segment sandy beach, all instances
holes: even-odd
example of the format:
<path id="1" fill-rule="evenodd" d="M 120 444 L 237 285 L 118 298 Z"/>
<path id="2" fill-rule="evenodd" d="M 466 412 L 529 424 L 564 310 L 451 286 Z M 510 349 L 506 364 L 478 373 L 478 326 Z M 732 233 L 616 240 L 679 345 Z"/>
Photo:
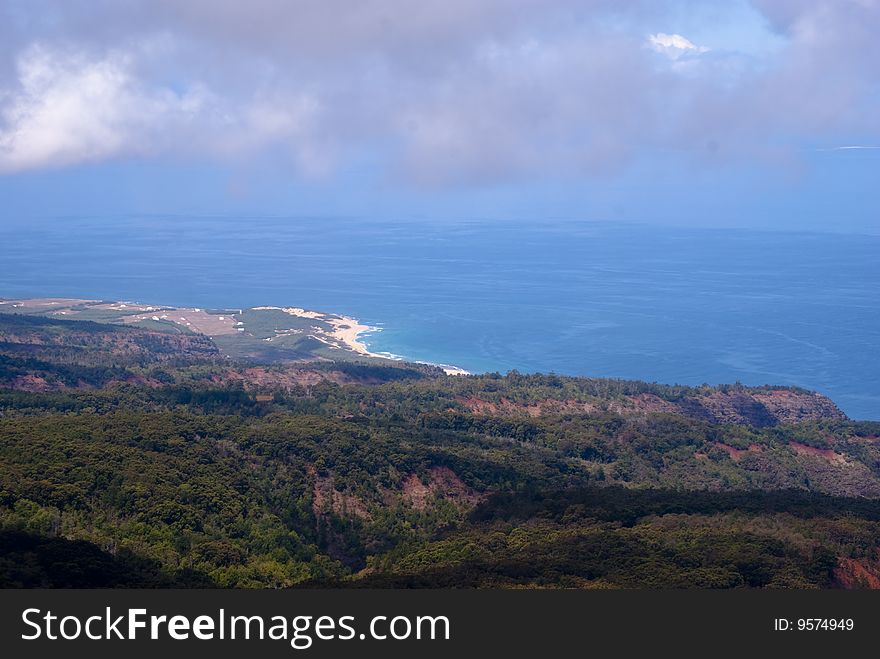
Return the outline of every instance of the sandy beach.
<path id="1" fill-rule="evenodd" d="M 436 365 L 443 369 L 447 375 L 464 376 L 472 374 L 468 371 L 458 367 L 445 365 Z"/>
<path id="2" fill-rule="evenodd" d="M 384 357 L 378 354 L 370 352 L 364 343 L 359 340 L 359 336 L 367 332 L 378 331 L 378 328 L 363 324 L 356 319 L 345 316 L 340 316 L 312 311 L 297 307 L 279 308 L 286 313 L 299 317 L 320 320 L 330 325 L 333 329 L 328 334 L 328 338 L 342 345 L 337 347 L 343 347 L 362 355 L 372 357 Z"/>
<path id="3" fill-rule="evenodd" d="M 362 324 L 356 319 L 348 317 L 336 317 L 328 316 L 324 320 L 333 326 L 332 336 L 351 350 L 360 354 L 373 357 L 380 357 L 377 354 L 370 352 L 364 343 L 359 340 L 360 335 L 369 332 L 378 330 L 378 328 Z"/>
<path id="4" fill-rule="evenodd" d="M 375 358 L 390 359 L 396 361 L 408 361 L 403 357 L 386 354 L 371 352 L 360 339 L 361 335 L 370 332 L 380 331 L 381 328 L 363 324 L 357 319 L 351 317 L 320 313 L 296 307 L 280 308 L 286 313 L 301 317 L 321 320 L 331 325 L 334 329 L 329 333 L 331 339 L 339 343 L 343 347 L 362 355 Z M 447 375 L 470 375 L 468 371 L 455 366 L 425 362 L 416 362 L 442 368 Z M 270 307 L 257 307 L 261 308 L 272 308 Z"/>

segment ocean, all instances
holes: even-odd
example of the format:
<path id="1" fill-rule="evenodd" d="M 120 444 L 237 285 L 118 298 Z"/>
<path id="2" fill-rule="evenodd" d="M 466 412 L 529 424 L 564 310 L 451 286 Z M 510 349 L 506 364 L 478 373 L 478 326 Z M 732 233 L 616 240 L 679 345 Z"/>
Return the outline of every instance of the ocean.
<path id="1" fill-rule="evenodd" d="M 354 316 L 382 330 L 365 336 L 369 348 L 415 360 L 458 366 L 473 372 L 520 370 L 689 384 L 711 383 L 792 384 L 826 393 L 852 418 L 880 420 L 880 236 L 695 229 L 589 222 L 383 221 L 337 218 L 128 217 L 107 219 L 62 218 L 35 222 L 4 221 L 0 228 L 0 297 L 54 296 L 128 300 L 186 306 L 234 308 L 261 305 L 290 305 Z"/>

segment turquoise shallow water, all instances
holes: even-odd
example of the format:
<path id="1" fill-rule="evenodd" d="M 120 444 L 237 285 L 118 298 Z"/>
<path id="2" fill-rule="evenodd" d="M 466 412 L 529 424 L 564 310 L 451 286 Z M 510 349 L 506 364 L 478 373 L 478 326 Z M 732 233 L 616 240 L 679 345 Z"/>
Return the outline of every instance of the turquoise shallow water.
<path id="1" fill-rule="evenodd" d="M 0 296 L 79 296 L 198 306 L 294 305 L 352 315 L 384 329 L 367 337 L 369 347 L 414 359 L 460 366 L 472 371 L 543 371 L 691 384 L 729 382 L 795 384 L 827 393 L 852 417 L 880 419 L 880 237 L 722 230 L 701 230 L 567 222 L 523 223 L 476 222 L 438 223 L 272 218 L 164 218 L 60 219 L 26 223 L 4 222 L 0 229 Z"/>

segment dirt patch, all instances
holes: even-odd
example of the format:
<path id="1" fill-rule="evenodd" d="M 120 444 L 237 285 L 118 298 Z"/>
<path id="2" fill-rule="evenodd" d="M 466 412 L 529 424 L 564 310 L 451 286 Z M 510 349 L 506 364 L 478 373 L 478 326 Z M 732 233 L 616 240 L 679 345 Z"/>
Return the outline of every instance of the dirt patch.
<path id="1" fill-rule="evenodd" d="M 313 499 L 312 509 L 317 518 L 332 512 L 341 517 L 356 517 L 366 520 L 372 519 L 366 503 L 357 496 L 341 492 L 335 489 L 333 476 L 321 477 L 312 468 L 309 473 L 314 476 Z"/>
<path id="2" fill-rule="evenodd" d="M 801 443 L 792 441 L 788 445 L 800 455 L 805 455 L 818 456 L 837 464 L 842 464 L 846 463 L 846 457 L 836 452 L 832 449 L 823 449 L 806 445 Z"/>
<path id="3" fill-rule="evenodd" d="M 433 493 L 430 487 L 424 484 L 421 479 L 416 474 L 412 474 L 402 483 L 402 490 L 404 498 L 408 501 L 410 505 L 419 510 L 424 510 L 427 506 L 427 504 Z"/>
<path id="4" fill-rule="evenodd" d="M 484 496 L 470 488 L 450 469 L 446 467 L 434 467 L 427 474 L 427 484 L 417 474 L 412 474 L 405 479 L 402 485 L 402 494 L 404 498 L 410 505 L 418 510 L 425 510 L 432 500 L 438 496 L 442 499 L 469 506 L 476 505 Z"/>
<path id="5" fill-rule="evenodd" d="M 840 557 L 834 572 L 834 577 L 839 586 L 846 589 L 880 589 L 880 566 L 877 562 L 864 559 L 856 559 Z"/>
<path id="6" fill-rule="evenodd" d="M 52 385 L 43 378 L 36 375 L 29 374 L 17 376 L 11 383 L 11 388 L 15 390 L 30 392 L 47 392 L 56 389 Z"/>
<path id="7" fill-rule="evenodd" d="M 498 407 L 495 403 L 474 397 L 469 397 L 465 398 L 459 398 L 458 401 L 474 414 L 489 415 L 496 415 L 499 411 Z"/>
<path id="8" fill-rule="evenodd" d="M 745 455 L 759 453 L 763 451 L 762 447 L 753 443 L 746 449 L 738 449 L 732 446 L 719 442 L 715 442 L 714 446 L 726 452 L 732 460 L 739 462 Z"/>

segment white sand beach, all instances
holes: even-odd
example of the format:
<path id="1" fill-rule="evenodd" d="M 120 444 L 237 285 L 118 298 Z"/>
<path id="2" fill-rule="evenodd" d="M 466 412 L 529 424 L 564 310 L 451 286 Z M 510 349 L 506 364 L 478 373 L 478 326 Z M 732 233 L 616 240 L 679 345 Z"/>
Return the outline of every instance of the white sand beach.
<path id="1" fill-rule="evenodd" d="M 472 374 L 468 371 L 458 367 L 445 365 L 439 365 L 444 371 L 447 375 L 464 376 Z"/>
<path id="2" fill-rule="evenodd" d="M 359 340 L 359 336 L 363 333 L 380 330 L 378 328 L 363 324 L 356 319 L 345 316 L 340 316 L 312 311 L 297 307 L 259 307 L 255 309 L 279 309 L 284 312 L 299 317 L 320 320 L 330 325 L 333 329 L 326 336 L 318 338 L 329 339 L 352 351 L 365 356 L 376 357 L 383 357 L 383 356 L 369 351 L 365 344 Z"/>
<path id="3" fill-rule="evenodd" d="M 256 307 L 256 309 L 279 309 L 291 315 L 305 318 L 321 320 L 329 324 L 333 329 L 326 337 L 317 337 L 323 340 L 329 339 L 352 351 L 365 356 L 400 361 L 408 361 L 403 357 L 386 353 L 371 352 L 360 339 L 361 335 L 370 332 L 381 331 L 381 328 L 364 324 L 352 317 L 321 313 L 297 307 Z M 455 366 L 425 362 L 415 362 L 442 368 L 447 375 L 471 375 L 468 371 Z"/>

